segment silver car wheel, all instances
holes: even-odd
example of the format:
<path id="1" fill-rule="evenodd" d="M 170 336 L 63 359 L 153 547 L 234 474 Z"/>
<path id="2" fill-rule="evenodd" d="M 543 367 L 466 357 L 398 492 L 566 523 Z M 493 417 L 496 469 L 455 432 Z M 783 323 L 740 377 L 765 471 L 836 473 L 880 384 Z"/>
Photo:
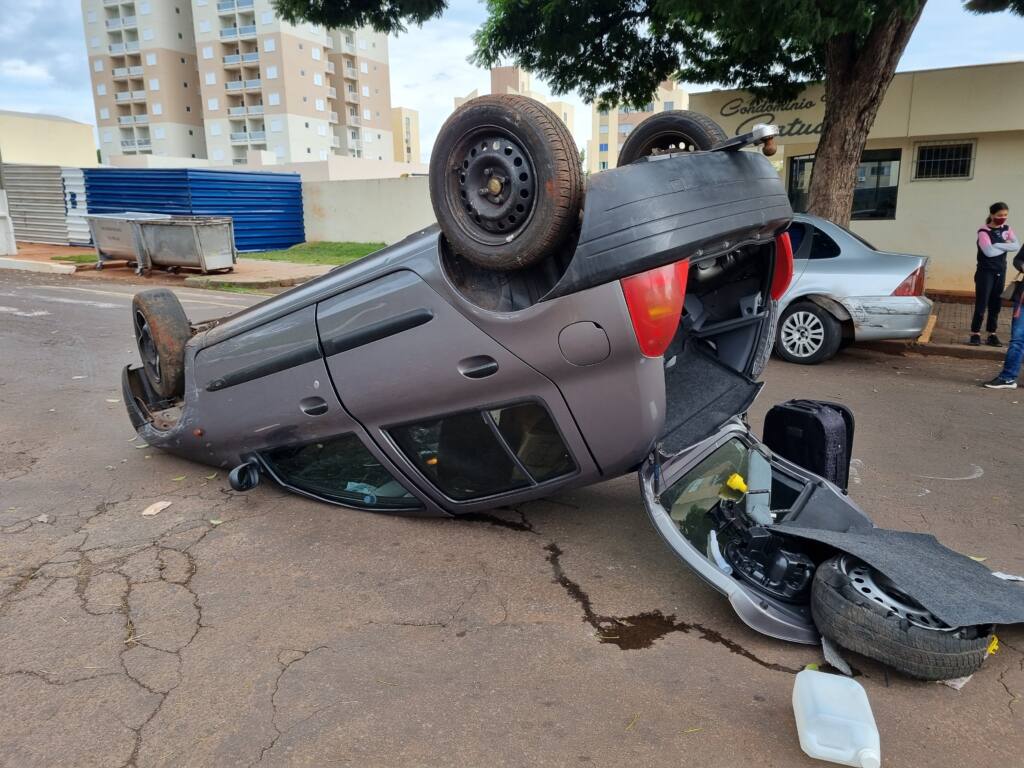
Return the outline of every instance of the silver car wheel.
<path id="1" fill-rule="evenodd" d="M 823 324 L 819 318 L 809 311 L 799 310 L 789 315 L 782 325 L 781 334 L 781 342 L 785 350 L 792 356 L 802 358 L 810 357 L 819 351 L 824 343 L 826 331 Z"/>

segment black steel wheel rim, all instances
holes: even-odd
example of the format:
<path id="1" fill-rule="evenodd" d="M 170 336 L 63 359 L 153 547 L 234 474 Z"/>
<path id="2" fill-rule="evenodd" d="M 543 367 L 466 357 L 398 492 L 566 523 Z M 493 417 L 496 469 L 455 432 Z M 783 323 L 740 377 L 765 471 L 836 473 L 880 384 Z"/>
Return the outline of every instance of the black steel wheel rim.
<path id="1" fill-rule="evenodd" d="M 143 364 L 149 369 L 155 381 L 161 382 L 160 359 L 152 336 L 151 329 L 142 311 L 135 311 L 135 329 L 137 342 Z"/>
<path id="2" fill-rule="evenodd" d="M 473 240 L 484 245 L 500 245 L 514 239 L 531 221 L 536 205 L 537 181 L 532 158 L 518 139 L 506 130 L 497 126 L 482 126 L 465 134 L 455 145 L 451 155 L 449 182 L 447 186 L 449 207 L 458 226 Z"/>
<path id="3" fill-rule="evenodd" d="M 677 130 L 660 132 L 649 138 L 644 144 L 640 156 L 645 157 L 654 154 L 663 154 L 671 152 L 691 152 L 700 151 L 697 143 L 691 136 Z"/>

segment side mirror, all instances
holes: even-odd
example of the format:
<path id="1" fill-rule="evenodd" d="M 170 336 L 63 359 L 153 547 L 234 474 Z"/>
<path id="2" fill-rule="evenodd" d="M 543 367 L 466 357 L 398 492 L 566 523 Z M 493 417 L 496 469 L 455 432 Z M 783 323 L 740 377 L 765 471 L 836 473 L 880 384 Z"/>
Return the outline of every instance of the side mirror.
<path id="1" fill-rule="evenodd" d="M 243 492 L 251 490 L 260 484 L 261 474 L 259 464 L 254 459 L 237 466 L 231 470 L 228 476 L 229 483 L 232 489 L 236 491 Z"/>

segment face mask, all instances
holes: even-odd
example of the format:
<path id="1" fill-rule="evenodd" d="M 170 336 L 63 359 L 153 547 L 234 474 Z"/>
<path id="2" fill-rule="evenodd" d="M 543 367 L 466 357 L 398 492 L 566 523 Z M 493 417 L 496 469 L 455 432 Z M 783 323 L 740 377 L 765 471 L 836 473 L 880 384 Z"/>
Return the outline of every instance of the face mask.
<path id="1" fill-rule="evenodd" d="M 1002 217 L 992 217 L 992 223 L 996 226 L 1002 226 L 1006 222 L 1008 217 L 1004 216 Z"/>

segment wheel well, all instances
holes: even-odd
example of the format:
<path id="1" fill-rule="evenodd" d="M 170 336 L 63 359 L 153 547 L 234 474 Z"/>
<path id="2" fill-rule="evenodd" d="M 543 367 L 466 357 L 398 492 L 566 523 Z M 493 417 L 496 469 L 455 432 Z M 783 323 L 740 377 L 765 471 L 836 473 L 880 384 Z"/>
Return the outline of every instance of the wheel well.
<path id="1" fill-rule="evenodd" d="M 813 303 L 828 312 L 840 322 L 842 330 L 842 339 L 851 341 L 855 335 L 855 327 L 850 313 L 841 302 L 828 296 L 819 294 L 807 294 L 794 299 L 789 306 L 802 302 Z"/>

